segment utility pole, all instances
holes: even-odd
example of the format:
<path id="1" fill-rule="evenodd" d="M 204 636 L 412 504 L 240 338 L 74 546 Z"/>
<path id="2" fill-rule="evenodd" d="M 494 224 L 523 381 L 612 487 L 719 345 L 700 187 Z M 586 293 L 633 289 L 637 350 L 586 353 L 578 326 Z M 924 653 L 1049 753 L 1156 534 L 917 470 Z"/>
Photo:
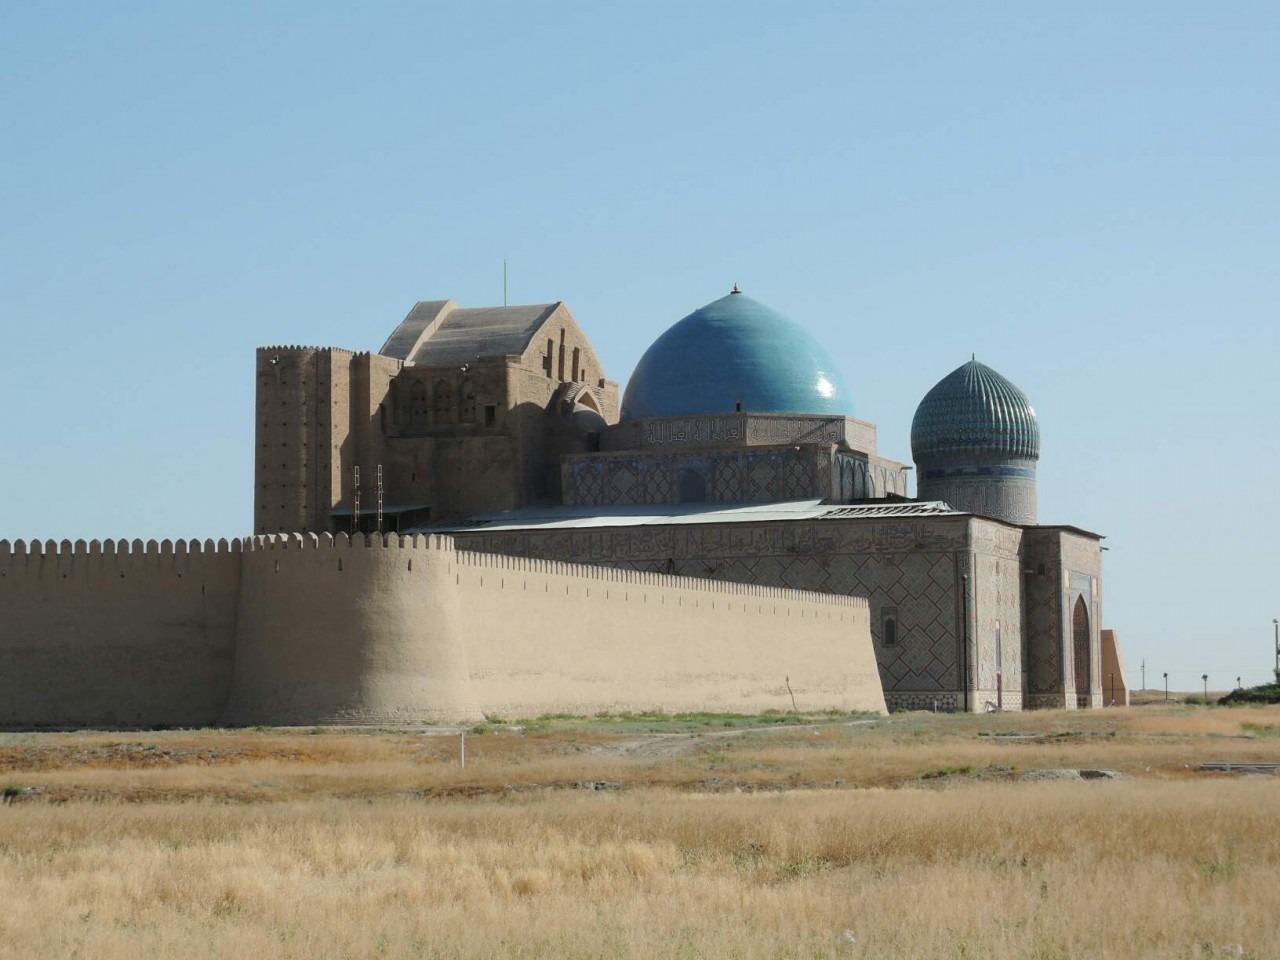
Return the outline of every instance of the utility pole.
<path id="1" fill-rule="evenodd" d="M 1207 703 L 1208 698 L 1207 683 L 1208 677 L 1207 673 L 1201 676 L 1204 683 L 1204 695 Z"/>
<path id="2" fill-rule="evenodd" d="M 1280 619 L 1273 618 L 1273 625 L 1275 629 L 1275 667 L 1274 671 L 1277 684 L 1280 684 Z"/>
<path id="3" fill-rule="evenodd" d="M 1142 689 L 1145 690 L 1146 689 L 1145 674 L 1145 658 L 1144 658 L 1141 665 L 1142 681 Z"/>
<path id="4" fill-rule="evenodd" d="M 1166 703 L 1169 699 L 1168 686 L 1168 672 L 1163 672 L 1164 684 L 1164 699 Z"/>

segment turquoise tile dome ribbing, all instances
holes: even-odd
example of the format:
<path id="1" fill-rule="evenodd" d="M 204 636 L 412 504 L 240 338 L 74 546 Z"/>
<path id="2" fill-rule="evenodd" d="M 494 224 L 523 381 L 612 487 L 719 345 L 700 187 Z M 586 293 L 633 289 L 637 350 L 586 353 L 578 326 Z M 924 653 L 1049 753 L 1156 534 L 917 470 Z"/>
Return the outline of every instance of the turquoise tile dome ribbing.
<path id="1" fill-rule="evenodd" d="M 742 294 L 736 291 L 693 312 L 663 333 L 642 356 L 626 388 L 621 405 L 621 420 L 734 412 L 818 414 L 851 417 L 853 410 L 851 395 L 827 351 L 801 326 L 770 308 Z"/>
<path id="2" fill-rule="evenodd" d="M 914 416 L 911 433 L 912 453 L 917 463 L 953 454 L 992 454 L 1034 460 L 1038 459 L 1040 439 L 1035 412 L 1026 395 L 1006 378 L 982 363 L 972 359 L 945 377 L 926 394 Z"/>

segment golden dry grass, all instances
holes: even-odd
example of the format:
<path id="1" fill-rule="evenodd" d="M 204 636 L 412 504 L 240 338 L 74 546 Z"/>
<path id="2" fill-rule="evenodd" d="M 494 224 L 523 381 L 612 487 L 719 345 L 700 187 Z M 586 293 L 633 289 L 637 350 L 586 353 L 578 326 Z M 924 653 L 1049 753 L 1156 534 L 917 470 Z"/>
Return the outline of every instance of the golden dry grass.
<path id="1" fill-rule="evenodd" d="M 0 780 L 35 789 L 0 810 L 0 957 L 547 957 L 1173 958 L 1280 957 L 1280 779 L 1198 774 L 1201 759 L 1280 760 L 1280 710 L 1141 710 L 962 718 L 905 715 L 880 724 L 648 739 L 569 722 L 533 733 L 470 737 L 467 771 L 452 762 L 457 740 L 392 733 L 241 732 L 7 735 L 0 738 Z M 1127 770 L 1134 780 L 1042 783 L 1018 780 L 1029 768 L 1085 766 Z M 567 789 L 579 780 L 608 780 L 615 790 Z"/>

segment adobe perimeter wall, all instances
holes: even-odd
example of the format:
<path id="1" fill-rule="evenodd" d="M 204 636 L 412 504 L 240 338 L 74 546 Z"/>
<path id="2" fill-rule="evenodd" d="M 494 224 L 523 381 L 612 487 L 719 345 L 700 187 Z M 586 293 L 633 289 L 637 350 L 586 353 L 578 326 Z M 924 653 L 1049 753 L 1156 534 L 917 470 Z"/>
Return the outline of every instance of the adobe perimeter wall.
<path id="1" fill-rule="evenodd" d="M 554 711 L 583 714 L 648 709 L 742 712 L 792 709 L 792 693 L 800 710 L 836 709 L 886 712 L 871 639 L 867 601 L 859 598 L 509 556 L 459 552 L 456 578 L 467 640 L 472 693 L 487 715 L 523 719 Z"/>
<path id="2" fill-rule="evenodd" d="M 941 517 L 921 519 L 792 521 L 749 523 L 646 524 L 633 527 L 459 531 L 456 540 L 466 549 L 493 554 L 551 558 L 686 575 L 698 582 L 730 581 L 739 585 L 778 589 L 797 588 L 836 598 L 869 598 L 871 650 L 879 660 L 879 682 L 891 709 L 980 709 L 986 700 L 997 700 L 994 646 L 987 624 L 1007 615 L 996 601 L 970 604 L 969 638 L 980 646 L 981 668 L 968 670 L 969 691 L 964 690 L 964 576 L 969 573 L 974 550 L 969 517 Z M 1018 704 L 1019 634 L 1015 626 L 1003 647 L 1009 706 Z M 896 642 L 887 642 L 886 620 L 896 621 Z M 1016 581 L 1017 566 L 1008 569 Z"/>
<path id="3" fill-rule="evenodd" d="M 233 688 L 223 719 L 226 724 L 308 725 L 317 723 L 402 724 L 475 721 L 483 718 L 468 685 L 466 639 L 458 609 L 453 542 L 449 537 L 349 536 L 341 534 L 254 537 L 245 544 Z"/>
<path id="4" fill-rule="evenodd" d="M 1101 645 L 1101 679 L 1103 684 L 1104 702 L 1109 706 L 1129 706 L 1131 701 L 1131 693 L 1125 674 L 1115 631 L 1111 629 L 1102 629 L 1100 633 Z"/>
<path id="5" fill-rule="evenodd" d="M 292 534 L 218 543 L 0 544 L 0 726 L 112 727 L 346 723 L 395 724 L 474 722 L 485 716 L 530 717 L 549 712 L 587 713 L 643 709 L 761 711 L 798 708 L 885 711 L 864 599 L 454 550 L 453 538 Z"/>
<path id="6" fill-rule="evenodd" d="M 30 727 L 204 726 L 217 722 L 230 685 L 241 565 L 240 542 L 126 542 L 18 542 L 0 541 L 0 725 Z"/>

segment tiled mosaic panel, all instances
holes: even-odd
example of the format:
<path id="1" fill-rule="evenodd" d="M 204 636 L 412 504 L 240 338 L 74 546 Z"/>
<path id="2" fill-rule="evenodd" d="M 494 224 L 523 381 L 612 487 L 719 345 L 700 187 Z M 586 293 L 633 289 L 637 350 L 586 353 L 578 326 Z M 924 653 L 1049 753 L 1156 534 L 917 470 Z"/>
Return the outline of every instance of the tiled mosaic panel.
<path id="1" fill-rule="evenodd" d="M 960 709 L 960 697 L 954 693 L 933 692 L 915 693 L 885 692 L 886 706 L 891 712 L 912 711 L 920 711 L 955 712 Z"/>
<path id="2" fill-rule="evenodd" d="M 1023 561 L 1029 571 L 1024 580 L 1026 609 L 1028 694 L 1031 703 L 1037 697 L 1047 697 L 1059 703 L 1065 695 L 1064 664 L 1062 657 L 1061 569 L 1059 565 L 1056 534 L 1027 538 Z"/>
<path id="3" fill-rule="evenodd" d="M 828 455 L 822 451 L 739 450 L 712 454 L 612 456 L 576 459 L 569 464 L 565 478 L 565 500 L 568 504 L 602 506 L 678 503 L 680 473 L 691 471 L 699 475 L 705 483 L 707 502 L 750 503 L 826 498 L 832 495 Z"/>
<path id="4" fill-rule="evenodd" d="M 1018 580 L 1021 575 L 1022 563 L 1014 549 L 1002 555 L 976 554 L 976 592 L 973 615 L 972 637 L 975 645 L 975 685 L 982 690 L 997 691 L 997 671 L 1003 691 L 1001 705 L 1007 707 L 1022 699 L 1022 591 Z M 999 643 L 997 643 L 997 622 L 999 626 Z"/>

